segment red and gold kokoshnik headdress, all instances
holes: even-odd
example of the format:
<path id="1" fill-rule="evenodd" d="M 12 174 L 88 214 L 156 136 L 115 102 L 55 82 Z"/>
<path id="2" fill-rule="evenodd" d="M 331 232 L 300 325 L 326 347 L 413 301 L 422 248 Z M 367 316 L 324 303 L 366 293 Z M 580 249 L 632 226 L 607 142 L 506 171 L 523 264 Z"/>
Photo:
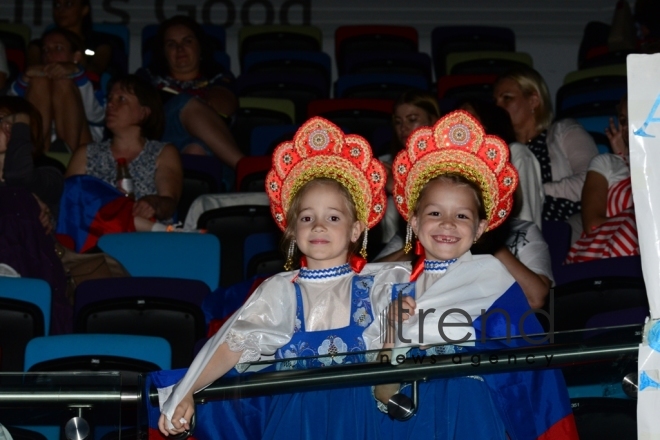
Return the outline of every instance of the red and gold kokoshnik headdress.
<path id="1" fill-rule="evenodd" d="M 386 173 L 382 164 L 373 157 L 369 143 L 361 136 L 344 134 L 339 127 L 329 121 L 319 117 L 314 117 L 304 123 L 297 131 L 292 141 L 281 143 L 275 150 L 273 156 L 273 165 L 266 178 L 266 190 L 270 199 L 271 212 L 281 230 L 286 229 L 286 215 L 292 199 L 306 183 L 316 178 L 329 178 L 337 181 L 347 188 L 355 203 L 358 219 L 366 224 L 368 228 L 374 227 L 383 217 L 386 206 L 386 195 L 384 189 L 386 181 Z"/>
<path id="2" fill-rule="evenodd" d="M 393 196 L 398 212 L 409 221 L 423 186 L 430 180 L 443 174 L 459 174 L 478 185 L 482 191 L 488 223 L 487 230 L 494 229 L 502 223 L 512 210 L 514 192 L 518 183 L 518 174 L 515 168 L 509 161 L 509 147 L 502 139 L 485 133 L 478 121 L 465 111 L 460 110 L 451 113 L 437 121 L 433 127 L 423 127 L 412 133 L 408 139 L 406 148 L 397 155 L 393 163 L 392 172 L 395 183 Z"/>

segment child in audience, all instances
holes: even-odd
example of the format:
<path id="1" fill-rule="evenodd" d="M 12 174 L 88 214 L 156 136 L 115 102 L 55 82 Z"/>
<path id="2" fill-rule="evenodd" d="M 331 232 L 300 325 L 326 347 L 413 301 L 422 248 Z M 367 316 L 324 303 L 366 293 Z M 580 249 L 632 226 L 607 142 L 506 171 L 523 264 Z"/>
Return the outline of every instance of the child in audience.
<path id="1" fill-rule="evenodd" d="M 606 258 L 639 255 L 639 248 L 634 209 L 630 174 L 627 96 L 624 96 L 618 106 L 618 127 L 611 121 L 606 133 L 615 154 L 601 154 L 591 160 L 582 193 L 582 210 L 581 214 L 582 226 L 581 237 L 572 245 L 565 263 L 574 263 Z"/>
<path id="2" fill-rule="evenodd" d="M 530 310 L 521 288 L 502 263 L 490 255 L 471 255 L 470 247 L 485 231 L 499 226 L 511 212 L 519 174 L 509 162 L 509 151 L 505 142 L 494 136 L 485 135 L 484 130 L 474 118 L 464 111 L 456 111 L 441 119 L 431 128 L 420 128 L 409 137 L 406 149 L 398 154 L 392 166 L 395 181 L 394 198 L 398 211 L 409 221 L 406 249 L 412 249 L 412 235 L 417 236 L 416 253 L 420 258 L 414 263 L 408 282 L 394 285 L 390 295 L 375 293 L 374 311 L 380 316 L 386 316 L 386 331 L 374 325 L 366 330 L 364 336 L 369 348 L 394 349 L 393 358 L 415 346 L 438 344 L 465 344 L 431 347 L 425 354 L 461 354 L 470 350 L 466 345 L 476 345 L 480 348 L 501 348 L 523 345 L 518 339 L 495 341 L 490 339 L 514 335 L 543 333 L 536 317 L 524 315 Z M 547 370 L 540 372 L 520 372 L 430 381 L 420 384 L 418 416 L 404 423 L 382 423 L 381 435 L 394 438 L 537 438 L 544 434 L 577 439 L 574 422 L 564 382 L 560 372 Z M 375 386 L 374 394 L 382 411 L 399 390 L 399 383 Z M 550 388 L 542 391 L 535 386 L 540 377 Z M 375 290 L 391 288 L 385 283 L 375 285 Z M 501 315 L 505 310 L 511 321 L 505 322 Z M 390 270 L 405 273 L 406 266 Z M 444 322 L 443 332 L 439 330 L 439 322 Z M 483 315 L 485 311 L 496 316 Z"/>
<path id="3" fill-rule="evenodd" d="M 292 141 L 281 144 L 274 153 L 272 169 L 267 176 L 266 187 L 271 203 L 271 211 L 279 227 L 283 230 L 288 251 L 287 270 L 298 259 L 302 268 L 276 275 L 265 281 L 204 347 L 193 362 L 185 377 L 171 389 L 163 390 L 159 429 L 164 435 L 177 434 L 191 428 L 189 423 L 195 411 L 193 394 L 241 364 L 273 356 L 277 360 L 330 354 L 327 358 L 294 359 L 277 364 L 279 368 L 301 368 L 355 362 L 358 357 L 347 353 L 366 350 L 361 334 L 373 320 L 370 293 L 374 278 L 362 270 L 366 260 L 352 253 L 362 245 L 363 258 L 367 241 L 366 229 L 376 225 L 384 213 L 386 173 L 383 167 L 372 155 L 369 145 L 360 136 L 343 134 L 337 126 L 321 118 L 312 118 L 299 129 Z M 259 437 L 304 438 L 312 433 L 342 432 L 362 438 L 378 429 L 368 388 L 355 388 L 351 398 L 355 411 L 342 411 L 335 417 L 328 417 L 338 402 L 332 398 L 332 391 L 275 396 L 266 419 L 265 430 Z M 342 398 L 347 398 L 346 390 L 340 390 Z"/>
<path id="4" fill-rule="evenodd" d="M 92 141 L 100 141 L 103 136 L 103 125 L 105 110 L 103 103 L 97 98 L 93 86 L 81 64 L 84 49 L 82 39 L 72 31 L 57 28 L 45 32 L 41 40 L 42 45 L 41 58 L 42 64 L 29 66 L 24 74 L 12 85 L 9 94 L 26 97 L 42 114 L 42 126 L 46 150 L 48 150 L 52 142 L 59 138 L 72 151 Z"/>

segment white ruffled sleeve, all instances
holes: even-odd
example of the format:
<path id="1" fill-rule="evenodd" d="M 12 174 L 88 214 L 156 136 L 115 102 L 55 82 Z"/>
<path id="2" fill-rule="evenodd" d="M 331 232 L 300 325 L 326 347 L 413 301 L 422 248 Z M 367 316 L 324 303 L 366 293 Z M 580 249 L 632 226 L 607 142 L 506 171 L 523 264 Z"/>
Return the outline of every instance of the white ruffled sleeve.
<path id="1" fill-rule="evenodd" d="M 391 302 L 392 285 L 409 281 L 411 272 L 411 262 L 396 262 L 394 263 L 382 263 L 368 264 L 363 270 L 361 274 L 374 274 L 374 281 L 370 296 L 374 319 L 370 326 L 364 331 L 363 336 L 364 341 L 368 350 L 377 350 L 383 347 L 384 342 L 384 328 L 385 330 L 387 308 Z"/>
<path id="2" fill-rule="evenodd" d="M 291 280 L 297 275 L 297 271 L 278 274 L 263 282 L 251 296 L 244 306 L 232 315 L 219 330 L 203 347 L 193 361 L 183 379 L 172 387 L 159 389 L 159 399 L 162 413 L 170 419 L 180 401 L 187 394 L 222 343 L 227 342 L 231 351 L 243 351 L 239 363 L 257 361 L 264 355 L 271 355 L 279 348 L 289 342 L 293 334 L 296 309 L 296 300 L 295 289 Z"/>

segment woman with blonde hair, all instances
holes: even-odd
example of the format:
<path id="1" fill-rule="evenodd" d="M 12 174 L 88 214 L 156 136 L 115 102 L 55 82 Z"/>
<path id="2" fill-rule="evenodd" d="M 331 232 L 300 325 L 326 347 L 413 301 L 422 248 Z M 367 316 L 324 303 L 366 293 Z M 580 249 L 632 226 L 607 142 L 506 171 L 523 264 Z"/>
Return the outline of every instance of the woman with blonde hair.
<path id="1" fill-rule="evenodd" d="M 543 209 L 543 220 L 563 220 L 580 211 L 580 200 L 588 166 L 592 158 L 599 153 L 594 141 L 578 122 L 572 119 L 565 119 L 553 122 L 552 104 L 546 83 L 537 71 L 528 67 L 517 67 L 500 76 L 494 85 L 494 98 L 498 106 L 504 108 L 510 115 L 517 141 L 527 145 L 540 163 L 543 184 L 546 196 Z"/>

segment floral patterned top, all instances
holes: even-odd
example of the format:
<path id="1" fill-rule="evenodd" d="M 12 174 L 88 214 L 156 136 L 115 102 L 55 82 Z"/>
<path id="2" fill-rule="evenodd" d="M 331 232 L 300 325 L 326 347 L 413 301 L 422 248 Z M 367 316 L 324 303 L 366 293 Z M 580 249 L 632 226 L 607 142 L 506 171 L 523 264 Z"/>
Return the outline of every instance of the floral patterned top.
<path id="1" fill-rule="evenodd" d="M 166 143 L 148 139 L 142 151 L 135 159 L 128 163 L 128 168 L 133 180 L 134 193 L 137 200 L 147 195 L 157 194 L 155 181 L 156 163 L 157 159 Z M 111 140 L 107 140 L 99 143 L 92 143 L 87 146 L 87 174 L 103 180 L 113 186 L 116 184 L 116 161 L 110 149 Z"/>
<path id="2" fill-rule="evenodd" d="M 298 283 L 294 284 L 296 292 L 297 306 L 295 323 L 293 336 L 287 344 L 276 351 L 275 358 L 289 360 L 277 364 L 277 370 L 294 369 L 302 369 L 329 366 L 335 364 L 343 364 L 361 362 L 365 361 L 363 354 L 366 348 L 362 335 L 364 329 L 372 323 L 373 317 L 370 296 L 370 291 L 373 284 L 373 276 L 353 276 L 351 280 L 351 301 L 350 320 L 348 326 L 334 329 L 311 331 L 305 329 L 304 305 L 301 287 Z M 322 280 L 324 278 L 335 278 L 343 275 L 341 265 L 336 272 L 323 274 L 307 269 L 301 269 L 299 276 L 302 279 Z"/>

